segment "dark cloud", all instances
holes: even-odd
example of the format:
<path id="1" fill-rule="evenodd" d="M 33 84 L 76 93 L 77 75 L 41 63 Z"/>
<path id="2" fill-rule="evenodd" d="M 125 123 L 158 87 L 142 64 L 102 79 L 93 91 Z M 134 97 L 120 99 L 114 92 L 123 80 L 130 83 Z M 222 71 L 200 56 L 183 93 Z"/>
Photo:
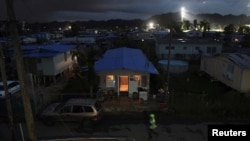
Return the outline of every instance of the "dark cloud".
<path id="1" fill-rule="evenodd" d="M 17 19 L 21 20 L 34 21 L 42 21 L 65 20 L 97 20 L 118 19 L 116 18 L 125 19 L 133 19 L 137 18 L 144 19 L 156 14 L 160 14 L 170 12 L 175 12 L 179 11 L 181 6 L 183 6 L 189 11 L 193 13 L 210 13 L 231 14 L 244 14 L 249 15 L 249 9 L 248 5 L 250 1 L 242 0 L 178 0 L 14 0 L 15 6 L 16 15 Z M 0 19 L 7 19 L 6 9 L 5 4 L 5 0 L 0 1 Z"/>

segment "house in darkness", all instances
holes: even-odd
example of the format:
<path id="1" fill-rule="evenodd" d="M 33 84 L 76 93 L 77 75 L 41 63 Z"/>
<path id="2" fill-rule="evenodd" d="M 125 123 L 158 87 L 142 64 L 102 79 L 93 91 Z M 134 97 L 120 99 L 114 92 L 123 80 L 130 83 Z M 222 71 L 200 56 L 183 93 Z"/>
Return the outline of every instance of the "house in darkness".
<path id="1" fill-rule="evenodd" d="M 120 47 L 122 48 L 110 49 L 112 50 L 107 50 L 102 58 L 98 61 L 97 62 L 95 66 L 95 69 L 97 73 L 100 77 L 100 88 L 103 89 L 110 89 L 116 93 L 117 93 L 118 98 L 121 94 L 128 94 L 129 97 L 132 97 L 134 92 L 138 92 L 138 88 L 144 89 L 146 94 L 147 95 L 142 98 L 146 100 L 149 87 L 150 78 L 150 74 L 158 74 L 158 71 L 153 65 L 146 57 L 140 49 L 137 49 L 125 47 Z"/>
<path id="2" fill-rule="evenodd" d="M 222 44 L 220 41 L 209 39 L 193 39 L 189 38 L 191 39 L 178 39 L 172 40 L 171 45 L 171 49 L 169 46 L 169 40 L 158 39 L 156 42 L 156 54 L 158 57 L 159 58 L 163 59 L 167 59 L 168 57 L 169 50 L 171 50 L 171 54 L 170 57 L 172 58 L 176 58 L 189 60 L 198 56 L 203 55 L 213 55 L 222 53 Z"/>
<path id="3" fill-rule="evenodd" d="M 40 83 L 44 84 L 53 83 L 57 81 L 59 79 L 66 76 L 70 75 L 73 69 L 73 65 L 75 61 L 72 57 L 72 50 L 74 50 L 75 46 L 75 45 L 50 44 L 49 44 L 45 45 L 33 45 L 21 46 L 22 53 L 23 53 L 24 62 L 24 66 L 26 70 L 26 72 L 32 75 L 35 83 Z"/>
<path id="4" fill-rule="evenodd" d="M 186 37 L 190 38 L 191 37 L 202 37 L 203 35 L 204 34 L 200 31 L 193 29 L 194 30 L 190 30 L 184 31 L 184 32 L 186 36 Z"/>
<path id="5" fill-rule="evenodd" d="M 245 54 L 235 53 L 226 53 L 216 56 L 203 56 L 201 60 L 201 63 L 200 70 L 205 72 L 211 76 L 212 77 L 218 80 L 228 86 L 240 92 L 246 93 L 250 93 L 250 82 L 249 84 L 250 76 L 250 56 Z"/>

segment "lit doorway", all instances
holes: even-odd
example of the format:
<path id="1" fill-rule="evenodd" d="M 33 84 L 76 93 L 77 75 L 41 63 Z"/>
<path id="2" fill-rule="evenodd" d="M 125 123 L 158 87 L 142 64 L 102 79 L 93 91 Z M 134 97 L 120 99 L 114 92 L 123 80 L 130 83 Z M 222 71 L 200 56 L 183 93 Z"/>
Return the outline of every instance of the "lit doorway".
<path id="1" fill-rule="evenodd" d="M 120 76 L 119 79 L 119 88 L 120 92 L 128 92 L 128 79 L 129 81 L 128 76 Z"/>

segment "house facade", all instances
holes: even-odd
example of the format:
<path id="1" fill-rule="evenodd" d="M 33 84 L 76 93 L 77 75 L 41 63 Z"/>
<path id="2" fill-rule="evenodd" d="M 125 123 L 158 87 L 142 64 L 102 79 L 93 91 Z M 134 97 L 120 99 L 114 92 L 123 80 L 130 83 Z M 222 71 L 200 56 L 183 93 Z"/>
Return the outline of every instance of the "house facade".
<path id="1" fill-rule="evenodd" d="M 72 45 L 50 44 L 46 45 L 36 45 L 22 46 L 23 55 L 24 59 L 25 67 L 27 73 L 32 74 L 35 83 L 45 83 L 43 84 L 51 83 L 55 82 L 62 77 L 70 75 L 73 69 L 73 65 L 75 61 L 72 57 L 72 51 L 75 47 L 76 46 Z"/>
<path id="2" fill-rule="evenodd" d="M 250 82 L 249 84 L 250 76 L 250 56 L 245 54 L 233 53 L 226 53 L 228 54 L 224 54 L 217 56 L 210 57 L 206 56 L 202 56 L 200 70 L 205 72 L 211 76 L 212 77 L 218 80 L 228 86 L 240 92 L 241 92 L 245 93 L 250 92 Z"/>
<path id="3" fill-rule="evenodd" d="M 170 57 L 173 58 L 180 57 L 178 58 L 190 60 L 191 58 L 199 55 L 211 55 L 220 54 L 222 51 L 222 43 L 218 41 L 210 39 L 176 39 L 171 41 L 171 48 L 169 48 L 169 40 L 157 40 L 156 43 L 156 53 L 158 57 L 159 58 L 163 59 L 167 59 L 168 57 L 169 49 L 171 49 L 171 53 Z"/>
<path id="4" fill-rule="evenodd" d="M 96 63 L 95 68 L 96 71 L 100 77 L 100 83 L 99 87 L 102 89 L 110 90 L 114 91 L 117 95 L 118 97 L 123 94 L 128 94 L 129 97 L 133 97 L 132 96 L 134 92 L 138 92 L 138 88 L 145 91 L 144 92 L 145 96 L 141 95 L 144 100 L 147 100 L 147 94 L 149 89 L 150 75 L 151 74 L 158 74 L 157 70 L 153 65 L 146 57 L 140 49 L 136 49 L 124 47 L 120 47 L 122 48 L 113 49 L 106 51 L 102 59 L 101 59 Z"/>

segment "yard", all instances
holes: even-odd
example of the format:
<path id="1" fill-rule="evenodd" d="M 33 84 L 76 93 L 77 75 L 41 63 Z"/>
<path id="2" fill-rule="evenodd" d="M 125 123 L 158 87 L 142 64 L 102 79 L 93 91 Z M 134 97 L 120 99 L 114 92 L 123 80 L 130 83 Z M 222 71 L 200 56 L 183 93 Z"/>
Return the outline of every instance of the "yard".
<path id="1" fill-rule="evenodd" d="M 250 119 L 250 98 L 245 94 L 239 93 L 219 82 L 211 82 L 208 76 L 199 72 L 197 68 L 193 68 L 191 67 L 189 72 L 183 74 L 170 76 L 170 92 L 171 90 L 169 101 L 169 108 L 174 111 L 176 116 L 184 117 L 197 118 L 208 120 L 212 119 L 225 120 L 246 120 Z"/>
<path id="2" fill-rule="evenodd" d="M 216 81 L 211 83 L 209 76 L 199 72 L 199 66 L 190 66 L 189 71 L 185 73 L 176 75 L 170 75 L 170 81 L 169 85 L 170 95 L 168 103 L 170 110 L 172 110 L 174 115 L 180 117 L 205 119 L 206 120 L 212 120 L 216 119 L 221 120 L 246 120 L 250 119 L 250 97 L 244 94 L 235 91 L 221 83 Z M 85 80 L 78 77 L 74 78 L 75 79 L 70 79 L 67 84 L 63 91 L 67 93 L 70 92 L 86 92 L 88 89 L 88 84 L 86 78 Z M 154 82 L 153 84 L 155 88 L 159 88 L 158 82 Z M 164 79 L 161 75 L 160 79 Z"/>

